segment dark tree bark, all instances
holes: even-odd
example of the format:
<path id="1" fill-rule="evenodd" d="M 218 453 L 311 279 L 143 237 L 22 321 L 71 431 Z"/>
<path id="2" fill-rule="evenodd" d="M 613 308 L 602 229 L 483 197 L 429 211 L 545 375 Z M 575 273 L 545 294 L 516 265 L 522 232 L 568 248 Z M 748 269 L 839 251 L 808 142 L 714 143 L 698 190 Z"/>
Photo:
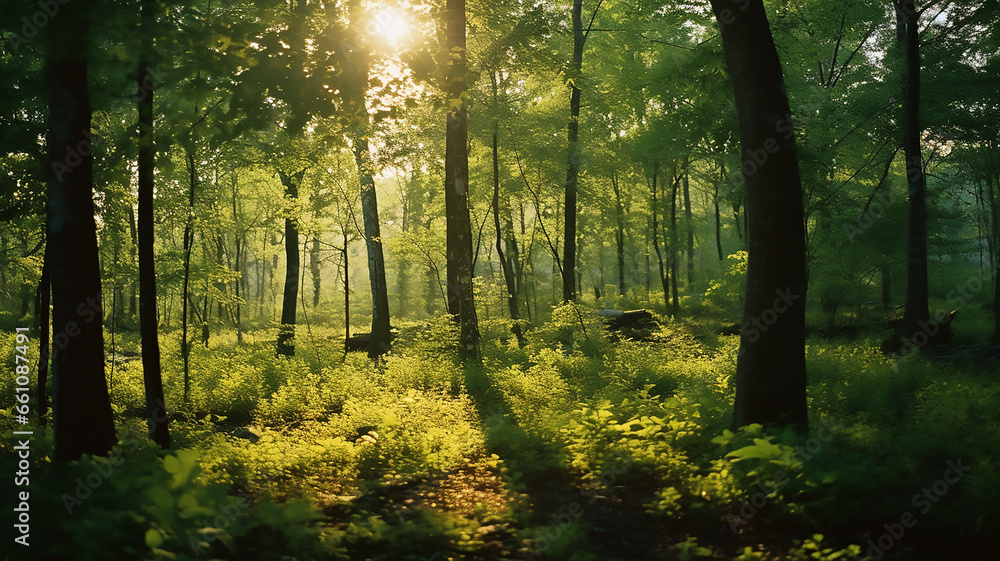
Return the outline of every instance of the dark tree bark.
<path id="1" fill-rule="evenodd" d="M 582 21 L 582 0 L 574 0 L 572 10 L 573 53 L 568 73 L 571 91 L 570 104 L 570 117 L 568 125 L 568 155 L 565 188 L 564 229 L 564 247 L 562 268 L 563 276 L 563 300 L 567 302 L 576 299 L 576 233 L 578 180 L 580 163 L 580 154 L 578 142 L 579 130 L 579 119 L 581 104 L 581 90 L 578 83 L 582 74 L 582 61 L 585 36 Z"/>
<path id="2" fill-rule="evenodd" d="M 348 342 L 351 337 L 350 310 L 350 282 L 349 259 L 349 238 L 346 223 L 342 223 L 341 228 L 343 239 L 342 257 L 343 263 L 343 280 L 344 298 L 345 330 L 345 354 L 349 351 Z"/>
<path id="3" fill-rule="evenodd" d="M 47 213 L 47 240 L 51 273 L 54 333 L 66 338 L 56 342 L 52 360 L 55 461 L 66 462 L 80 458 L 82 454 L 106 455 L 117 441 L 104 368 L 104 343 L 102 325 L 101 282 L 93 201 L 91 113 L 87 73 L 87 57 L 89 34 L 89 12 L 83 4 L 69 3 L 50 21 L 45 72 L 49 111 L 46 143 L 49 163 Z"/>
<path id="4" fill-rule="evenodd" d="M 466 25 L 465 0 L 448 0 L 446 10 L 446 29 L 448 50 L 450 57 L 448 64 L 448 93 L 451 105 L 446 118 L 445 192 L 447 223 L 447 268 L 449 312 L 453 315 L 457 315 L 460 327 L 459 356 L 466 363 L 481 363 L 480 346 L 480 336 L 473 294 L 473 273 L 472 230 L 468 204 L 468 136 L 465 75 L 466 71 Z"/>
<path id="5" fill-rule="evenodd" d="M 670 203 L 671 231 L 669 247 L 670 269 L 670 275 L 672 298 L 670 313 L 671 317 L 676 317 L 679 310 L 679 302 L 678 279 L 679 275 L 678 266 L 679 241 L 677 223 L 677 211 L 678 189 L 682 179 L 682 175 L 675 175 L 673 179 L 670 197 Z"/>
<path id="6" fill-rule="evenodd" d="M 276 351 L 278 355 L 295 356 L 295 341 L 296 307 L 298 299 L 298 282 L 300 271 L 298 221 L 296 217 L 290 215 L 285 217 L 285 245 L 286 271 L 282 302 L 281 323 L 278 334 Z M 285 197 L 293 201 L 298 199 L 298 189 L 304 176 L 305 169 L 290 175 L 281 171 L 277 172 L 285 189 Z"/>
<path id="7" fill-rule="evenodd" d="M 187 154 L 189 172 L 189 209 L 183 239 L 183 250 L 184 254 L 182 292 L 182 327 L 181 348 L 183 367 L 183 402 L 188 403 L 190 395 L 190 354 L 191 340 L 188 334 L 191 306 L 189 290 L 190 282 L 191 258 L 194 240 L 193 222 L 197 183 L 197 174 L 194 142 L 193 139 Z"/>
<path id="8" fill-rule="evenodd" d="M 794 425 L 804 431 L 807 425 L 805 353 L 806 254 L 802 192 L 793 128 L 780 64 L 762 0 L 711 0 L 713 10 L 720 25 L 726 63 L 734 93 L 744 162 L 755 162 L 754 155 L 766 154 L 766 161 L 753 169 L 748 165 L 743 166 L 746 181 L 749 253 L 744 321 L 737 364 L 734 424 Z"/>
<path id="9" fill-rule="evenodd" d="M 234 170 L 231 182 L 232 188 L 232 204 L 233 220 L 238 229 L 237 233 L 234 237 L 235 261 L 235 268 L 239 273 L 239 278 L 235 281 L 234 290 L 236 300 L 233 319 L 237 334 L 237 343 L 243 343 L 242 317 L 242 298 L 248 291 L 248 271 L 246 261 L 246 230 L 240 230 L 241 224 L 238 202 L 239 200 L 238 179 Z"/>
<path id="10" fill-rule="evenodd" d="M 905 55 L 905 65 L 902 108 L 902 129 L 909 200 L 909 216 L 907 254 L 907 283 L 902 332 L 903 337 L 911 337 L 922 329 L 921 325 L 928 325 L 930 318 L 928 303 L 926 182 L 920 141 L 921 128 L 919 123 L 920 101 L 920 44 L 918 24 L 921 13 L 916 10 L 914 0 L 895 0 L 897 19 L 897 37 L 901 38 Z"/>
<path id="11" fill-rule="evenodd" d="M 361 199 L 373 309 L 371 335 L 368 351 L 369 357 L 375 359 L 389 351 L 391 347 L 390 320 L 383 246 L 380 230 L 377 197 L 373 178 L 374 172 L 367 137 L 354 140 L 354 155 L 360 174 Z"/>
<path id="12" fill-rule="evenodd" d="M 622 202 L 621 191 L 617 176 L 613 171 L 612 173 L 611 180 L 616 203 L 616 231 L 615 233 L 618 275 L 619 295 L 625 295 L 627 289 L 625 279 L 625 264 L 624 243 L 625 239 L 624 230 L 624 210 Z"/>
<path id="13" fill-rule="evenodd" d="M 318 234 L 313 238 L 310 250 L 310 269 L 313 291 L 313 296 L 312 300 L 314 309 L 319 307 L 321 287 L 321 241 Z"/>
<path id="14" fill-rule="evenodd" d="M 512 333 L 516 338 L 520 347 L 524 347 L 526 343 L 520 323 L 520 310 L 515 275 L 511 262 L 505 252 L 504 230 L 501 226 L 500 213 L 499 151 L 498 144 L 499 122 L 494 120 L 492 134 L 492 146 L 493 198 L 492 203 L 496 236 L 496 248 L 508 294 L 508 306 L 512 324 Z M 491 72 L 491 82 L 494 100 L 496 99 L 498 86 L 496 74 Z"/>
<path id="15" fill-rule="evenodd" d="M 670 285 L 664 258 L 659 242 L 658 195 L 658 164 L 654 164 L 651 185 L 652 242 L 656 253 L 665 306 L 670 307 Z M 647 251 L 647 272 L 649 267 Z M 648 281 L 647 283 L 647 291 L 649 290 Z"/>
<path id="16" fill-rule="evenodd" d="M 170 448 L 170 439 L 162 380 L 157 318 L 153 199 L 155 158 L 153 100 L 154 87 L 150 73 L 150 59 L 152 48 L 155 0 L 141 0 L 142 39 L 141 56 L 138 66 L 137 78 L 138 104 L 138 188 L 137 245 L 139 277 L 139 313 L 147 423 L 150 437 L 162 448 Z"/>
<path id="17" fill-rule="evenodd" d="M 129 319 L 133 320 L 136 316 L 138 308 L 138 284 L 133 281 L 130 285 L 128 312 Z M 129 205 L 129 217 L 130 237 L 134 248 L 138 249 L 137 221 L 135 209 Z M 137 254 L 132 254 L 132 260 L 137 258 Z M 143 90 L 139 89 L 139 95 L 141 96 Z M 134 260 L 132 263 L 136 263 Z"/>
<path id="18" fill-rule="evenodd" d="M 713 198 L 715 219 L 715 236 L 718 259 L 720 262 L 724 260 L 724 255 L 721 237 L 721 217 L 719 201 L 719 185 L 720 181 L 716 180 L 714 184 Z"/>
<path id="19" fill-rule="evenodd" d="M 685 228 L 687 237 L 686 244 L 687 285 L 687 289 L 689 293 L 693 291 L 694 279 L 694 237 L 693 220 L 690 193 L 690 178 L 688 170 L 688 164 L 685 160 L 683 184 L 683 192 L 685 219 Z"/>

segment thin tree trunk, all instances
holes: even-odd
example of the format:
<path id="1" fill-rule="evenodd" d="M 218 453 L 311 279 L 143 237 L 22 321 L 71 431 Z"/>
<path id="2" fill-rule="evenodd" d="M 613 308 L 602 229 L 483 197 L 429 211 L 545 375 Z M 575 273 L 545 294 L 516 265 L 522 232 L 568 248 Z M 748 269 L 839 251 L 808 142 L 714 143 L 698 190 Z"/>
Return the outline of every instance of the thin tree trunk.
<path id="1" fill-rule="evenodd" d="M 342 251 L 343 267 L 343 274 L 345 329 L 345 355 L 349 350 L 349 340 L 351 336 L 350 309 L 350 283 L 349 260 L 349 240 L 346 223 L 341 225 L 343 240 L 343 247 Z"/>
<path id="2" fill-rule="evenodd" d="M 678 313 L 679 309 L 678 276 L 679 278 L 678 265 L 679 241 L 678 237 L 677 218 L 677 209 L 678 187 L 682 180 L 682 175 L 676 175 L 672 181 L 670 209 L 671 207 L 671 231 L 669 249 L 671 290 L 672 294 L 671 317 L 676 317 Z"/>
<path id="3" fill-rule="evenodd" d="M 391 347 L 390 321 L 382 237 L 380 231 L 377 197 L 373 178 L 374 172 L 367 138 L 359 138 L 354 141 L 354 156 L 360 175 L 361 199 L 373 309 L 371 335 L 368 352 L 369 357 L 375 359 L 389 351 Z"/>
<path id="4" fill-rule="evenodd" d="M 152 47 L 155 0 L 141 0 L 142 44 L 137 76 L 139 97 L 138 110 L 139 131 L 138 144 L 138 190 L 137 245 L 139 276 L 139 316 L 142 345 L 142 358 L 146 405 L 146 413 L 149 435 L 156 444 L 165 449 L 170 447 L 170 437 L 163 389 L 158 334 L 154 240 L 154 220 L 153 203 L 155 158 L 153 100 L 154 87 L 151 80 L 149 58 L 152 54 Z"/>
<path id="5" fill-rule="evenodd" d="M 737 365 L 734 425 L 738 427 L 753 423 L 768 425 L 794 425 L 804 431 L 807 426 L 805 358 L 806 247 L 805 243 L 803 197 L 796 152 L 794 132 L 780 64 L 762 0 L 711 0 L 712 7 L 720 26 L 726 63 L 734 93 L 738 117 L 743 161 L 755 161 L 751 156 L 765 150 L 768 159 L 752 173 L 745 173 L 748 223 L 748 248 L 747 295 Z"/>
<path id="6" fill-rule="evenodd" d="M 510 262 L 505 253 L 505 243 L 500 218 L 500 190 L 498 138 L 499 122 L 494 120 L 492 135 L 492 145 L 493 199 L 492 203 L 494 218 L 494 225 L 496 232 L 496 248 L 508 294 L 508 306 L 512 325 L 511 329 L 518 342 L 519 347 L 524 347 L 526 343 L 521 329 L 518 296 L 515 275 Z M 490 72 L 494 100 L 496 99 L 498 86 L 495 72 Z"/>
<path id="7" fill-rule="evenodd" d="M 659 276 L 662 287 L 665 306 L 669 307 L 670 303 L 670 299 L 669 278 L 666 272 L 665 264 L 658 237 L 659 224 L 657 199 L 658 183 L 658 164 L 654 164 L 651 186 L 651 195 L 652 235 L 652 244 L 656 253 L 659 270 Z"/>
<path id="8" fill-rule="evenodd" d="M 686 245 L 687 285 L 687 289 L 688 293 L 693 292 L 694 278 L 694 240 L 693 217 L 690 194 L 690 177 L 687 160 L 685 160 L 683 183 L 683 192 L 685 219 L 685 228 L 687 236 Z"/>
<path id="9" fill-rule="evenodd" d="M 582 21 L 582 0 L 574 0 L 572 10 L 573 53 L 568 74 L 571 89 L 570 106 L 570 117 L 568 125 L 568 146 L 567 169 L 565 185 L 564 232 L 564 247 L 562 268 L 563 276 L 563 301 L 568 302 L 576 299 L 575 285 L 576 281 L 576 233 L 578 180 L 580 163 L 580 154 L 578 142 L 579 130 L 579 119 L 581 104 L 581 90 L 578 83 L 582 74 L 582 61 L 585 36 Z"/>
<path id="10" fill-rule="evenodd" d="M 718 259 L 720 262 L 724 260 L 724 255 L 721 236 L 721 216 L 719 202 L 719 181 L 716 181 L 714 185 L 713 199 L 715 220 L 715 236 Z"/>
<path id="11" fill-rule="evenodd" d="M 920 103 L 920 61 L 918 24 L 921 13 L 916 10 L 914 0 L 897 0 L 895 4 L 897 16 L 897 33 L 902 37 L 905 54 L 905 66 L 902 109 L 902 129 L 909 200 L 909 216 L 907 254 L 907 284 L 902 333 L 903 337 L 911 337 L 929 323 L 930 318 L 928 302 L 926 181 L 924 174 L 920 139 L 921 129 L 919 121 Z"/>
<path id="12" fill-rule="evenodd" d="M 316 234 L 313 239 L 310 251 L 310 269 L 313 291 L 313 309 L 317 308 L 320 302 L 321 282 L 321 264 L 320 260 L 321 254 L 321 242 L 319 234 Z"/>
<path id="13" fill-rule="evenodd" d="M 136 255 L 138 244 L 137 235 L 136 210 L 129 204 L 129 216 L 130 238 L 132 242 L 133 252 L 130 252 L 130 259 L 131 263 L 135 264 Z M 128 313 L 129 319 L 133 321 L 136 316 L 138 303 L 137 284 L 133 279 L 129 284 L 130 292 L 129 296 Z M 141 95 L 144 91 L 140 89 L 140 103 L 142 103 Z"/>
<path id="14" fill-rule="evenodd" d="M 616 173 L 612 172 L 611 180 L 616 203 L 616 243 L 619 295 L 625 295 L 627 290 L 625 278 L 624 229 L 624 209 L 622 201 L 620 185 Z"/>
<path id="15" fill-rule="evenodd" d="M 300 264 L 298 232 L 298 219 L 294 216 L 288 214 L 285 218 L 285 245 L 286 271 L 282 302 L 281 321 L 277 341 L 276 354 L 287 356 L 295 356 L 295 343 L 296 307 L 298 299 L 298 282 L 300 271 Z M 290 176 L 282 171 L 277 172 L 285 189 L 285 197 L 291 201 L 296 201 L 298 197 L 298 189 L 304 176 L 305 170 L 301 170 Z"/>
<path id="16" fill-rule="evenodd" d="M 189 403 L 190 393 L 190 369 L 189 365 L 190 347 L 190 339 L 188 333 L 189 322 L 190 296 L 189 292 L 190 282 L 191 257 L 194 239 L 193 224 L 193 219 L 197 182 L 196 162 L 193 144 L 187 155 L 189 170 L 189 204 L 188 215 L 185 227 L 183 247 L 184 253 L 182 292 L 182 332 L 181 349 L 183 365 L 183 399 L 185 403 Z"/>
<path id="17" fill-rule="evenodd" d="M 93 183 L 90 103 L 86 63 L 89 38 L 89 13 L 83 4 L 69 3 L 49 23 L 45 70 L 48 108 L 47 150 L 49 164 L 47 210 L 47 239 L 51 272 L 54 333 L 67 337 L 55 342 L 52 360 L 55 460 L 62 463 L 78 459 L 83 454 L 106 456 L 117 441 L 104 368 L 104 345 L 102 325 L 101 282 L 92 190 Z"/>

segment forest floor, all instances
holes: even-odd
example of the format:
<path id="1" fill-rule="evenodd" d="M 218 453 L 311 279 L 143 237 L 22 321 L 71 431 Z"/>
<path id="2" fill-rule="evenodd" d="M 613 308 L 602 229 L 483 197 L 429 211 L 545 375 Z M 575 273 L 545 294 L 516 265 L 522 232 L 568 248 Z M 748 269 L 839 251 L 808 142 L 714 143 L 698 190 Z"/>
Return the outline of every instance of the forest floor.
<path id="1" fill-rule="evenodd" d="M 529 332 L 528 346 L 518 349 L 501 322 L 484 322 L 484 366 L 463 368 L 455 362 L 452 327 L 444 320 L 404 326 L 393 352 L 375 366 L 360 353 L 342 354 L 331 330 L 315 327 L 300 335 L 296 358 L 275 357 L 272 331 L 249 332 L 242 345 L 226 333 L 192 352 L 191 394 L 173 419 L 173 451 L 158 451 L 143 443 L 141 366 L 136 338 L 117 337 L 126 358 L 117 361 L 110 387 L 126 462 L 95 485 L 78 483 L 105 471 L 101 459 L 88 459 L 61 470 L 50 462 L 51 431 L 37 439 L 31 474 L 40 491 L 33 503 L 40 536 L 57 544 L 47 557 L 169 559 L 510 560 L 630 561 L 707 559 L 740 561 L 868 559 L 872 561 L 928 561 L 993 559 L 992 530 L 1000 520 L 1000 392 L 998 363 L 971 340 L 929 350 L 903 361 L 881 355 L 876 336 L 855 340 L 811 337 L 808 346 L 810 433 L 805 436 L 753 427 L 729 432 L 737 337 L 719 334 L 714 323 L 666 322 L 646 341 L 611 341 L 594 314 L 582 326 L 575 311 L 560 316 L 557 308 L 553 320 Z M 166 336 L 164 373 L 168 402 L 182 403 L 183 380 L 173 338 Z M 15 456 L 8 438 L 0 451 L 4 470 Z M 82 494 L 81 504 L 68 509 L 65 498 Z M 945 470 L 965 465 L 957 479 Z"/>

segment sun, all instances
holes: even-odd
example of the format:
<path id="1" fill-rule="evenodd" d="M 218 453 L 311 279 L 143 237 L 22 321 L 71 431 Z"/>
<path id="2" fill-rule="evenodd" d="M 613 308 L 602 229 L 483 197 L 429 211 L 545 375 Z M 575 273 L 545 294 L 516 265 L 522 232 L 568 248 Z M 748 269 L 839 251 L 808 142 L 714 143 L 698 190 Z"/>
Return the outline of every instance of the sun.
<path id="1" fill-rule="evenodd" d="M 410 32 L 410 24 L 406 14 L 388 8 L 378 11 L 374 16 L 374 21 L 372 25 L 372 32 L 394 47 L 398 47 L 399 45 L 407 40 Z"/>

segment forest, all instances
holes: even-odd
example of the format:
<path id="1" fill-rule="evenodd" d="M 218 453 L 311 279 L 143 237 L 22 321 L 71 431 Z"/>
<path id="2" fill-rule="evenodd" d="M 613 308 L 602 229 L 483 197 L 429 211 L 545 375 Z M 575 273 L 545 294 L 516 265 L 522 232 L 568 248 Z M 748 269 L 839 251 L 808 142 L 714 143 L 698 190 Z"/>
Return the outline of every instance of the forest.
<path id="1" fill-rule="evenodd" d="M 1 0 L 0 21 L 0 472 L 0 555 L 6 560 L 675 561 L 939 561 L 995 559 L 1000 510 L 1000 62 L 1000 0 L 896 0 Z"/>

